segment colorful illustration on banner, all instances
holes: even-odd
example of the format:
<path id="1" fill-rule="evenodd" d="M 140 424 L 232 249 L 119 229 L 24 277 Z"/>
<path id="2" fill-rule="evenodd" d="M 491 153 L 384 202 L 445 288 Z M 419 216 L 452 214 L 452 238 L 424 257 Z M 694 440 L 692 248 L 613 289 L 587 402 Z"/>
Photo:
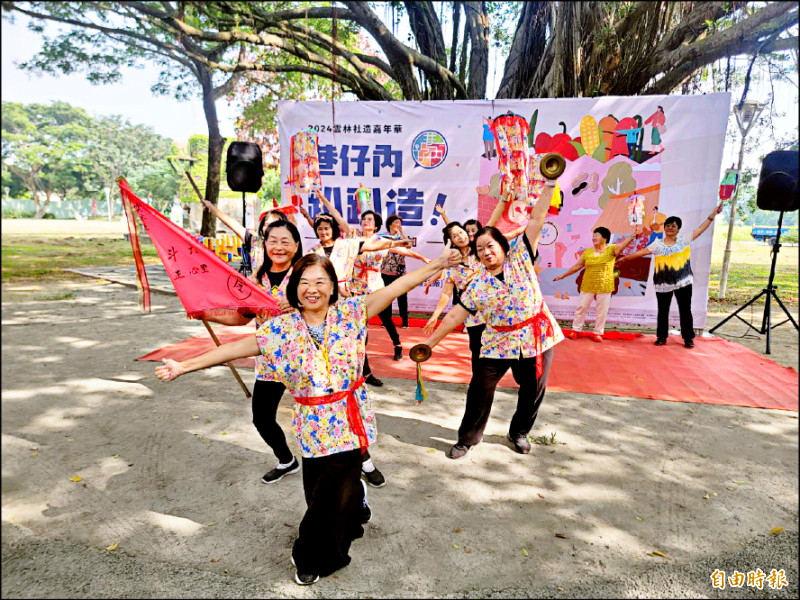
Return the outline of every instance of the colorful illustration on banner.
<path id="1" fill-rule="evenodd" d="M 633 227 L 643 224 L 644 216 L 644 197 L 640 194 L 635 194 L 629 197 L 627 205 L 628 219 L 628 223 Z"/>
<path id="2" fill-rule="evenodd" d="M 413 141 L 411 150 L 412 158 L 417 166 L 427 169 L 432 169 L 437 167 L 445 161 L 448 151 L 448 145 L 444 136 L 437 131 L 430 130 L 426 130 L 417 135 Z"/>
<path id="3" fill-rule="evenodd" d="M 291 137 L 290 148 L 290 172 L 289 177 L 285 184 L 289 189 L 291 205 L 285 212 L 291 212 L 304 203 L 301 194 L 309 196 L 322 187 L 319 159 L 318 144 L 318 137 L 315 132 L 308 130 L 298 132 Z"/>

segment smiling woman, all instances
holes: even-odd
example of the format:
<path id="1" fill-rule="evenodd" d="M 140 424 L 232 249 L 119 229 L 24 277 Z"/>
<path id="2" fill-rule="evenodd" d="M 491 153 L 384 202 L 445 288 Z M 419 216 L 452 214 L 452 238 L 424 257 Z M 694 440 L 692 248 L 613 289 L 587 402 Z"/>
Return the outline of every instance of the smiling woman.
<path id="1" fill-rule="evenodd" d="M 375 416 L 363 373 L 368 319 L 380 313 L 399 295 L 407 292 L 444 268 L 459 263 L 462 254 L 447 244 L 439 257 L 424 267 L 403 276 L 391 284 L 367 295 L 339 299 L 337 273 L 330 259 L 315 253 L 306 255 L 295 263 L 286 288 L 286 300 L 293 310 L 265 322 L 254 335 L 226 344 L 195 358 L 180 362 L 166 358 L 155 374 L 166 382 L 189 372 L 238 358 L 261 354 L 268 377 L 283 384 L 294 397 L 292 425 L 303 459 L 303 481 L 307 506 L 292 553 L 292 559 L 296 568 L 295 581 L 302 585 L 310 584 L 350 563 L 349 548 L 352 541 L 363 535 L 363 524 L 372 518 L 366 498 L 366 486 L 360 478 L 363 452 L 378 438 Z"/>

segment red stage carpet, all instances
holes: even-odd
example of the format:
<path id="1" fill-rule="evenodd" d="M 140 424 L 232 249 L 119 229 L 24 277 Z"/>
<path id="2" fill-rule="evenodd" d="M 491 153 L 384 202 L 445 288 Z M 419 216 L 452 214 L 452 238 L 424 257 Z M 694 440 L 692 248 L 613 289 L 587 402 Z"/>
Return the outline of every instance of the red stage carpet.
<path id="1" fill-rule="evenodd" d="M 564 341 L 556 346 L 548 390 L 747 407 L 798 410 L 798 373 L 771 360 L 737 343 L 717 338 L 696 338 L 696 348 L 685 349 L 680 336 L 670 336 L 667 346 L 655 347 L 653 334 L 627 340 L 607 340 L 599 344 L 586 338 Z M 416 379 L 415 364 L 407 358 L 407 350 L 427 337 L 419 326 L 399 330 L 404 350 L 403 361 L 393 361 L 391 341 L 382 326 L 370 325 L 368 350 L 372 369 L 376 376 Z M 453 332 L 435 349 L 432 358 L 422 366 L 424 380 L 468 384 L 471 371 L 467 335 Z M 165 356 L 180 360 L 197 355 L 212 348 L 214 342 L 205 334 L 154 351 L 138 359 L 159 361 Z M 238 327 L 217 327 L 215 331 L 222 344 L 254 331 L 251 326 Z M 509 371 L 499 385 L 508 387 L 517 387 Z M 235 361 L 236 366 L 253 368 L 253 358 Z M 409 384 L 409 395 L 413 399 L 413 384 Z"/>

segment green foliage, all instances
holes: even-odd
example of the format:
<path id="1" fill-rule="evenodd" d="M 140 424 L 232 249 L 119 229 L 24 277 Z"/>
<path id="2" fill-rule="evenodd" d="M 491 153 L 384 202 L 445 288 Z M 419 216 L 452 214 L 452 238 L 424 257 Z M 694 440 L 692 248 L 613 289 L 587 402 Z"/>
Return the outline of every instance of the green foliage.
<path id="1" fill-rule="evenodd" d="M 133 179 L 141 184 L 146 182 L 150 191 L 167 192 L 171 186 L 176 188 L 176 178 L 168 172 L 168 166 L 163 159 L 170 153 L 171 141 L 154 133 L 149 127 L 131 124 L 119 116 L 93 118 L 81 109 L 62 102 L 55 102 L 50 105 L 7 103 L 2 104 L 3 117 L 2 134 L 3 186 L 7 181 L 14 181 L 15 187 L 26 186 L 31 196 L 38 203 L 38 192 L 76 199 L 96 198 L 104 187 L 114 188 L 116 177 L 134 175 Z M 138 192 L 149 191 L 137 188 Z"/>

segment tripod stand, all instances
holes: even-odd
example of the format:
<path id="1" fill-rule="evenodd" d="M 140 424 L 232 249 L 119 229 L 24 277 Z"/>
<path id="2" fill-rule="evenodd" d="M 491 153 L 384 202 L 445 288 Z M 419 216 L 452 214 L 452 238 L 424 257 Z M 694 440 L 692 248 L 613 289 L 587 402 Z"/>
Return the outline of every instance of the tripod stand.
<path id="1" fill-rule="evenodd" d="M 708 333 L 712 333 L 732 318 L 736 317 L 759 334 L 766 334 L 766 354 L 770 354 L 771 330 L 789 321 L 798 329 L 798 325 L 778 296 L 773 282 L 776 268 L 777 257 L 781 246 L 780 241 L 782 222 L 785 211 L 780 211 L 777 234 L 772 244 L 772 263 L 768 283 L 766 287 L 746 303 L 711 329 Z M 737 314 L 758 300 L 762 295 L 766 295 L 764 311 L 761 328 L 757 328 Z M 771 325 L 771 301 L 773 297 L 788 318 L 775 325 Z"/>

